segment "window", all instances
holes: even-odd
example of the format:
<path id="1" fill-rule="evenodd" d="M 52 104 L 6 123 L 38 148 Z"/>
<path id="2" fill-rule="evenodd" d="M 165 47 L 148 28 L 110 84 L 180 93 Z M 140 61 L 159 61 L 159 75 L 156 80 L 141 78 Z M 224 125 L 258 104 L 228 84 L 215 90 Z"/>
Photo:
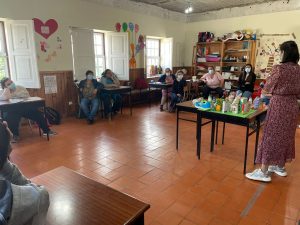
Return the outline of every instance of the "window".
<path id="1" fill-rule="evenodd" d="M 98 31 L 89 29 L 75 28 L 71 28 L 72 54 L 73 52 L 73 64 L 74 76 L 76 80 L 80 80 L 85 79 L 85 74 L 87 70 L 91 70 L 95 72 L 96 77 L 101 77 L 103 71 L 107 68 L 111 69 L 117 75 L 120 80 L 129 80 L 129 63 L 128 38 L 128 34 L 126 33 L 103 31 Z"/>
<path id="2" fill-rule="evenodd" d="M 7 77 L 9 76 L 8 69 L 8 62 L 7 51 L 5 39 L 4 26 L 3 22 L 0 21 L 0 80 L 5 77 Z"/>
<path id="3" fill-rule="evenodd" d="M 155 67 L 155 66 L 159 67 L 160 65 L 160 39 L 156 39 L 148 38 L 146 40 L 146 62 L 147 74 L 155 75 L 153 73 L 153 71 L 151 71 L 151 67 Z"/>
<path id="4" fill-rule="evenodd" d="M 147 77 L 156 76 L 159 71 L 154 71 L 152 70 L 156 67 L 161 67 L 163 70 L 167 68 L 172 68 L 172 49 L 173 39 L 171 38 L 146 38 L 146 52 L 145 50 L 146 58 L 146 69 Z"/>
<path id="5" fill-rule="evenodd" d="M 0 21 L 0 79 L 6 76 L 11 78 L 14 82 L 27 88 L 40 88 L 40 84 L 36 55 L 34 35 L 34 28 L 32 20 L 5 20 L 5 22 Z"/>
<path id="6" fill-rule="evenodd" d="M 105 64 L 105 56 L 104 39 L 104 33 L 96 32 L 94 34 L 94 42 L 95 60 L 95 73 L 99 78 L 105 69 L 106 69 Z"/>

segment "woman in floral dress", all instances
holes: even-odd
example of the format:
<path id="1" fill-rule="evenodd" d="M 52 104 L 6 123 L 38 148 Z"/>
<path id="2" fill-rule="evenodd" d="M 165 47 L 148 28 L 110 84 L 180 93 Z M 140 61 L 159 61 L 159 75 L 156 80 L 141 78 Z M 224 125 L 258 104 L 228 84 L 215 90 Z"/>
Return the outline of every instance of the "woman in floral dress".
<path id="1" fill-rule="evenodd" d="M 266 94 L 270 94 L 272 95 L 267 115 L 262 141 L 259 147 L 256 159 L 256 163 L 261 164 L 261 168 L 255 170 L 251 173 L 245 174 L 248 179 L 266 182 L 270 182 L 271 178 L 270 174 L 273 172 L 280 176 L 287 176 L 287 173 L 285 169 L 285 162 L 291 162 L 295 157 L 295 134 L 298 120 L 299 108 L 297 101 L 300 97 L 300 66 L 298 65 L 299 57 L 299 53 L 297 45 L 294 41 L 288 41 L 283 43 L 280 47 L 282 58 L 281 64 L 273 67 L 271 75 L 267 79 L 266 83 L 263 90 Z"/>

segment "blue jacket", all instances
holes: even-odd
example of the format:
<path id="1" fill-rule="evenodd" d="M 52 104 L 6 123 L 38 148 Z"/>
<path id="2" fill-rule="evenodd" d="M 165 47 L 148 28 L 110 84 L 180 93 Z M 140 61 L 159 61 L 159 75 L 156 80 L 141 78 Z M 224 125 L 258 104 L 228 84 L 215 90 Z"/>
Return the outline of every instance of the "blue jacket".
<path id="1" fill-rule="evenodd" d="M 166 81 L 166 74 L 162 75 L 159 79 L 158 82 L 165 83 Z M 171 74 L 171 75 L 174 81 L 175 79 L 176 81 L 176 78 L 174 74 Z"/>

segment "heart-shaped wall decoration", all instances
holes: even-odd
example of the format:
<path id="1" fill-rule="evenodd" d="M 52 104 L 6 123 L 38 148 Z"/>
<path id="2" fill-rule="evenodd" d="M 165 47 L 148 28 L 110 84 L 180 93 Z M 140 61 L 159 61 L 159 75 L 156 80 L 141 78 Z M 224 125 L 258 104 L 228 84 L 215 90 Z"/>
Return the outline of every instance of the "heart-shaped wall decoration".
<path id="1" fill-rule="evenodd" d="M 47 39 L 54 33 L 55 33 L 58 28 L 58 24 L 55 19 L 50 19 L 44 23 L 44 22 L 37 18 L 35 18 L 33 19 L 34 23 L 35 31 L 39 34 L 46 39 Z"/>

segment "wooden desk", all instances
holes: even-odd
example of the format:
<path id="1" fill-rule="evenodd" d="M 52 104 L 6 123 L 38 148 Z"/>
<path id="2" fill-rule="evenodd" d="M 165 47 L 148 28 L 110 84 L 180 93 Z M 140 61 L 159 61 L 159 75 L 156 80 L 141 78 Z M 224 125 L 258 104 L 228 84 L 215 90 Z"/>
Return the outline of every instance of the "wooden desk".
<path id="1" fill-rule="evenodd" d="M 0 101 L 0 104 L 1 118 L 3 118 L 3 114 L 13 112 L 20 109 L 21 108 L 25 110 L 27 109 L 38 108 L 43 108 L 43 112 L 45 113 L 45 100 L 39 97 L 31 97 L 22 99 L 21 98 L 17 99 L 11 99 L 7 101 Z M 49 135 L 47 132 L 47 139 L 49 142 Z M 46 121 L 46 118 L 44 114 L 45 119 Z"/>
<path id="2" fill-rule="evenodd" d="M 179 120 L 183 120 L 179 116 L 180 111 L 195 113 L 197 114 L 197 120 L 195 121 L 197 124 L 196 132 L 197 146 L 197 156 L 200 160 L 201 144 L 201 128 L 208 123 L 212 122 L 211 137 L 211 147 L 210 151 L 213 152 L 214 148 L 215 122 L 220 121 L 224 122 L 223 131 L 223 138 L 222 143 L 224 143 L 224 139 L 225 123 L 228 123 L 247 127 L 246 128 L 246 138 L 244 158 L 244 169 L 243 171 L 245 175 L 246 169 L 248 149 L 248 143 L 249 137 L 255 133 L 256 134 L 254 159 L 255 161 L 257 151 L 259 135 L 260 128 L 261 126 L 260 122 L 260 118 L 267 113 L 266 109 L 262 110 L 258 110 L 252 114 L 245 118 L 219 113 L 208 111 L 203 111 L 199 110 L 193 105 L 192 101 L 188 101 L 180 103 L 176 105 L 177 107 L 177 119 L 176 142 L 176 147 L 178 150 L 178 140 Z M 250 124 L 256 120 L 257 125 L 256 129 L 250 132 L 250 127 L 249 129 Z M 202 118 L 208 119 L 211 121 L 202 124 Z"/>
<path id="3" fill-rule="evenodd" d="M 130 113 L 131 117 L 132 115 L 132 107 L 131 94 L 131 90 L 132 90 L 131 86 L 121 86 L 119 87 L 112 87 L 108 88 L 108 87 L 101 89 L 101 92 L 104 93 L 109 94 L 110 97 L 110 99 L 112 94 L 125 94 L 129 93 L 129 99 Z M 112 117 L 112 112 L 111 112 L 112 110 L 110 109 L 110 120 Z M 122 106 L 121 108 L 121 113 L 122 111 Z"/>
<path id="4" fill-rule="evenodd" d="M 47 217 L 47 224 L 50 225 L 112 225 L 144 225 L 144 212 L 149 209 L 150 205 L 142 202 L 132 197 L 122 193 L 102 184 L 87 178 L 71 170 L 64 167 L 60 167 L 36 177 L 32 179 L 33 182 L 45 186 L 49 192 L 50 196 L 50 205 Z"/>

